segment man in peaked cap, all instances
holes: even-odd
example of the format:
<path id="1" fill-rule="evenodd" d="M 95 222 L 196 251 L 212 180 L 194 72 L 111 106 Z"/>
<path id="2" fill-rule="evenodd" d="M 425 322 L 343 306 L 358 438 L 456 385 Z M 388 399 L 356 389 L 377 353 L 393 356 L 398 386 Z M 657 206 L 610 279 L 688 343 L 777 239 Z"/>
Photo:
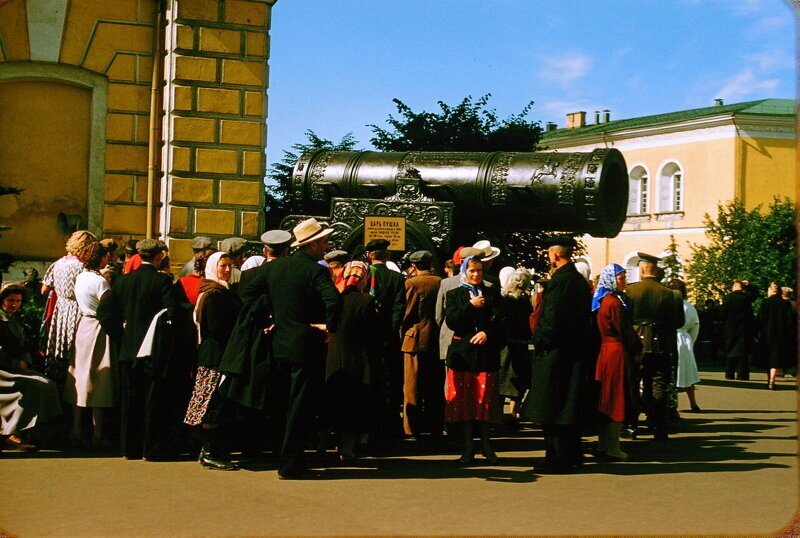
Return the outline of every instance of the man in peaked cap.
<path id="1" fill-rule="evenodd" d="M 588 382 L 592 363 L 591 334 L 591 291 L 588 283 L 577 271 L 571 259 L 575 242 L 569 237 L 555 236 L 547 239 L 548 258 L 554 270 L 543 298 L 542 309 L 533 338 L 535 349 L 532 368 L 532 380 L 529 401 L 524 412 L 532 422 L 542 425 L 546 448 L 544 465 L 536 467 L 535 472 L 565 473 L 573 471 L 581 460 L 580 422 L 586 396 L 589 392 Z"/>
<path id="2" fill-rule="evenodd" d="M 442 388 L 445 380 L 444 364 L 438 360 L 438 328 L 435 318 L 436 299 L 441 279 L 432 272 L 433 256 L 431 252 L 423 250 L 410 254 L 409 259 L 417 274 L 405 281 L 406 306 L 401 328 L 403 338 L 401 350 L 404 354 L 403 421 L 404 432 L 408 435 L 418 436 L 424 429 L 436 438 L 442 435 L 444 427 L 444 401 Z"/>
<path id="3" fill-rule="evenodd" d="M 652 422 L 655 440 L 663 441 L 668 439 L 668 426 L 669 418 L 668 401 L 673 361 L 677 359 L 677 329 L 685 324 L 682 298 L 657 280 L 659 258 L 650 254 L 638 252 L 640 281 L 627 285 L 626 291 L 631 303 L 634 328 L 642 339 L 644 350 L 639 372 L 644 383 L 645 391 L 644 397 L 652 401 L 648 414 Z M 638 404 L 634 409 L 634 416 L 638 416 Z M 635 436 L 635 423 L 632 431 Z"/>
<path id="4" fill-rule="evenodd" d="M 382 380 L 379 392 L 382 400 L 375 403 L 381 407 L 376 417 L 381 436 L 385 439 L 402 436 L 402 425 L 400 417 L 400 409 L 402 402 L 403 370 L 400 352 L 400 328 L 405 310 L 405 295 L 404 278 L 402 274 L 388 268 L 390 242 L 385 239 L 376 239 L 367 243 L 365 248 L 370 267 L 371 279 L 369 291 L 374 296 L 377 309 L 377 322 L 380 333 L 378 340 L 381 344 L 377 354 L 381 370 L 380 375 Z"/>
<path id="5" fill-rule="evenodd" d="M 288 231 L 277 229 L 267 231 L 261 235 L 261 240 L 263 244 L 262 253 L 265 259 L 261 265 L 247 269 L 241 272 L 238 289 L 240 295 L 242 294 L 245 287 L 250 281 L 264 269 L 267 264 L 277 259 L 284 257 L 288 254 L 289 246 L 292 240 L 292 236 Z"/>
<path id="6" fill-rule="evenodd" d="M 209 248 L 211 248 L 212 242 L 211 238 L 204 236 L 198 236 L 193 238 L 190 245 L 194 255 L 195 254 Z M 179 273 L 179 277 L 187 276 L 195 273 L 194 264 L 194 256 L 192 256 L 182 267 Z"/>

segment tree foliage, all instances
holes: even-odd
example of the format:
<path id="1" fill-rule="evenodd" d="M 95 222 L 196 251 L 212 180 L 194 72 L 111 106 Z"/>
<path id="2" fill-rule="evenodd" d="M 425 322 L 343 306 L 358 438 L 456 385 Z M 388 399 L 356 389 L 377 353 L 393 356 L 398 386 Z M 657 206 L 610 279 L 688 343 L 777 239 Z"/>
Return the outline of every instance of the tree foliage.
<path id="1" fill-rule="evenodd" d="M 526 119 L 533 106 L 533 101 L 527 104 L 519 114 L 500 120 L 495 110 L 486 108 L 492 94 L 487 94 L 473 102 L 471 95 L 466 97 L 454 107 L 438 100 L 439 112 L 415 112 L 400 99 L 393 99 L 400 117 L 389 116 L 387 129 L 373 124 L 369 125 L 375 134 L 370 140 L 375 148 L 382 151 L 472 151 L 479 152 L 502 151 L 532 151 L 539 139 L 542 131 L 539 122 L 531 122 Z"/>
<path id="2" fill-rule="evenodd" d="M 664 281 L 667 282 L 670 280 L 683 278 L 683 265 L 677 251 L 678 247 L 674 234 L 670 234 L 670 243 L 667 249 L 667 255 L 663 257 L 659 265 L 664 269 L 665 274 Z"/>
<path id="3" fill-rule="evenodd" d="M 284 150 L 281 161 L 273 164 L 267 176 L 270 182 L 266 185 L 265 208 L 267 228 L 276 228 L 284 217 L 291 213 L 292 170 L 300 156 L 307 151 L 322 149 L 329 150 L 353 150 L 357 142 L 352 133 L 345 134 L 338 143 L 318 136 L 314 131 L 309 129 L 305 132 L 306 142 L 297 143 L 291 146 L 291 150 Z"/>
<path id="4" fill-rule="evenodd" d="M 736 279 L 747 280 L 759 290 L 764 290 L 772 280 L 796 288 L 797 260 L 796 256 L 797 234 L 794 206 L 789 199 L 775 197 L 766 209 L 761 206 L 748 211 L 742 202 L 737 200 L 718 205 L 717 216 L 713 219 L 708 213 L 704 217 L 708 245 L 691 244 L 692 258 L 686 270 L 691 291 L 697 300 L 712 298 L 719 299 L 730 291 L 731 284 Z"/>

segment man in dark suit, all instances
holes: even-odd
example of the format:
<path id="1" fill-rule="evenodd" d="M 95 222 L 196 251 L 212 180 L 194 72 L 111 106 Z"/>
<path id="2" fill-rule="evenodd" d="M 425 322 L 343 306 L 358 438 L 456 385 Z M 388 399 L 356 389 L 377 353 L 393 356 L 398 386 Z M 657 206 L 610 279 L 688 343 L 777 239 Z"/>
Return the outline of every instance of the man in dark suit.
<path id="1" fill-rule="evenodd" d="M 746 290 L 746 283 L 738 280 L 733 283 L 732 292 L 724 297 L 720 311 L 720 316 L 723 322 L 723 347 L 726 363 L 725 378 L 731 380 L 735 378 L 739 380 L 749 380 L 749 357 L 753 351 L 756 322 L 753 310 L 754 295 Z"/>
<path id="2" fill-rule="evenodd" d="M 669 388 L 672 378 L 672 366 L 677 354 L 677 329 L 684 325 L 684 315 L 682 297 L 657 281 L 659 258 L 639 251 L 639 271 L 641 280 L 627 286 L 626 291 L 632 305 L 632 315 L 635 329 L 642 339 L 644 353 L 641 362 L 641 373 L 644 389 L 644 397 L 652 401 L 648 416 L 653 424 L 654 438 L 659 441 L 668 440 L 669 407 L 668 409 Z"/>
<path id="3" fill-rule="evenodd" d="M 436 299 L 441 279 L 430 271 L 434 255 L 428 251 L 418 251 L 411 254 L 409 258 L 416 272 L 415 276 L 405 281 L 406 297 L 406 308 L 401 329 L 403 339 L 401 350 L 404 354 L 403 421 L 404 430 L 407 435 L 419 436 L 422 429 L 426 429 L 433 437 L 439 437 L 443 434 L 444 420 L 444 407 L 443 390 L 445 375 L 443 364 L 438 358 L 438 327 L 435 320 Z"/>
<path id="4" fill-rule="evenodd" d="M 278 229 L 276 230 L 269 230 L 261 235 L 261 240 L 263 244 L 262 252 L 265 259 L 261 265 L 246 270 L 241 273 L 238 287 L 238 291 L 241 296 L 246 285 L 266 268 L 268 263 L 277 259 L 287 256 L 290 244 L 292 240 L 292 236 L 289 232 Z"/>
<path id="5" fill-rule="evenodd" d="M 369 242 L 365 247 L 367 257 L 371 266 L 371 279 L 370 294 L 374 295 L 378 313 L 379 347 L 377 354 L 381 370 L 380 375 L 381 383 L 378 391 L 381 401 L 375 403 L 380 408 L 374 415 L 378 421 L 377 425 L 379 435 L 384 438 L 394 438 L 402 436 L 402 422 L 400 416 L 400 411 L 403 399 L 403 361 L 400 349 L 400 328 L 405 311 L 405 288 L 403 275 L 387 267 L 386 263 L 389 259 L 389 240 L 377 239 Z"/>
<path id="6" fill-rule="evenodd" d="M 143 239 L 136 244 L 142 263 L 138 270 L 119 277 L 112 288 L 100 303 L 97 313 L 98 320 L 109 335 L 120 343 L 119 354 L 121 408 L 121 449 L 124 459 L 162 460 L 171 456 L 171 442 L 180 420 L 171 412 L 174 405 L 171 396 L 173 382 L 170 376 L 173 372 L 169 362 L 168 346 L 164 345 L 170 335 L 156 330 L 155 338 L 149 345 L 150 350 L 143 350 L 145 337 L 157 314 L 166 308 L 168 310 L 159 317 L 159 326 L 164 327 L 167 320 L 176 318 L 180 307 L 173 296 L 173 286 L 170 276 L 158 271 L 157 267 L 165 256 L 166 246 L 163 242 L 152 239 Z"/>
<path id="7" fill-rule="evenodd" d="M 294 228 L 295 242 L 291 245 L 299 250 L 289 257 L 277 259 L 269 263 L 244 287 L 242 298 L 246 305 L 265 294 L 271 305 L 275 323 L 272 343 L 274 390 L 271 398 L 274 404 L 282 406 L 283 410 L 273 409 L 273 417 L 285 418 L 278 473 L 281 479 L 296 479 L 309 478 L 304 453 L 309 436 L 314 427 L 315 401 L 319 395 L 324 378 L 327 334 L 336 332 L 341 313 L 341 300 L 326 269 L 318 263 L 330 245 L 328 238 L 333 229 L 323 229 L 314 218 L 302 222 Z"/>
<path id="8" fill-rule="evenodd" d="M 535 350 L 532 368 L 532 382 L 526 414 L 531 421 L 542 425 L 546 448 L 544 465 L 536 467 L 535 472 L 571 473 L 581 461 L 580 421 L 585 399 L 589 393 L 587 369 L 592 365 L 591 347 L 591 292 L 588 282 L 580 275 L 571 259 L 576 244 L 573 238 L 566 236 L 554 236 L 547 239 L 548 256 L 554 271 L 544 296 L 541 314 L 533 339 Z"/>

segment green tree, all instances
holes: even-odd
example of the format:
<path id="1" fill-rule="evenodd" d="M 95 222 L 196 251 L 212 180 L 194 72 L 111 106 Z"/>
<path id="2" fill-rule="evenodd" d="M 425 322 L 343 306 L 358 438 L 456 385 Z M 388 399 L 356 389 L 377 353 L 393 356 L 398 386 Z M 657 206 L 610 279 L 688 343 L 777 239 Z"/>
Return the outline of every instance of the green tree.
<path id="1" fill-rule="evenodd" d="M 281 220 L 291 212 L 292 171 L 299 157 L 305 152 L 319 149 L 332 150 L 353 150 L 358 142 L 351 133 L 345 134 L 338 143 L 318 136 L 314 131 L 309 129 L 305 133 L 307 142 L 303 143 L 298 143 L 291 146 L 291 150 L 284 150 L 281 161 L 273 164 L 267 176 L 269 181 L 265 188 L 265 209 L 267 228 L 275 228 L 280 224 Z"/>
<path id="2" fill-rule="evenodd" d="M 526 119 L 533 108 L 533 102 L 528 103 L 520 113 L 501 120 L 495 110 L 487 108 L 491 94 L 487 94 L 475 101 L 469 95 L 456 105 L 449 105 L 441 101 L 437 103 L 440 110 L 435 112 L 416 112 L 398 98 L 393 100 L 397 108 L 398 117 L 390 115 L 386 122 L 387 128 L 369 124 L 375 135 L 370 141 L 376 149 L 383 151 L 468 151 L 481 152 L 504 151 L 533 151 L 540 138 L 542 130 L 539 122 Z M 526 232 L 516 231 L 494 232 L 461 229 L 454 231 L 454 244 L 461 245 L 469 243 L 479 237 L 488 239 L 504 251 L 503 263 L 526 266 L 541 271 L 545 271 L 549 264 L 541 249 L 544 232 Z"/>
<path id="3" fill-rule="evenodd" d="M 748 211 L 740 200 L 719 204 L 716 219 L 707 214 L 703 217 L 706 228 L 707 245 L 691 244 L 692 258 L 686 269 L 691 292 L 698 301 L 713 297 L 719 299 L 729 292 L 732 282 L 737 279 L 749 280 L 751 284 L 763 292 L 772 280 L 796 288 L 797 260 L 796 218 L 793 203 L 787 198 L 775 197 L 766 209 L 760 206 Z"/>
<path id="4" fill-rule="evenodd" d="M 670 234 L 670 243 L 667 249 L 667 255 L 662 258 L 660 265 L 665 270 L 665 276 L 664 281 L 667 282 L 673 279 L 683 279 L 683 265 L 677 253 L 678 246 L 674 235 Z"/>

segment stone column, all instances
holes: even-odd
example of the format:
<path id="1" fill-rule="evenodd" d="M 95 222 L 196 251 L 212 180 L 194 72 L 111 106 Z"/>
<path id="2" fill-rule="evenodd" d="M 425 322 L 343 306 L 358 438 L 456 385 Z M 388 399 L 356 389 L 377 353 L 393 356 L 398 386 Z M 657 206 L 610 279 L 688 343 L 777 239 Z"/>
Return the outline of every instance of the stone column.
<path id="1" fill-rule="evenodd" d="M 270 15 L 274 0 L 171 0 L 166 16 L 166 44 L 163 135 L 164 143 L 162 162 L 164 177 L 161 193 L 162 210 L 160 221 L 162 235 L 166 236 L 173 259 L 180 264 L 191 256 L 190 241 L 194 235 L 207 235 L 217 240 L 234 235 L 256 240 L 261 232 L 264 189 L 265 159 Z"/>

